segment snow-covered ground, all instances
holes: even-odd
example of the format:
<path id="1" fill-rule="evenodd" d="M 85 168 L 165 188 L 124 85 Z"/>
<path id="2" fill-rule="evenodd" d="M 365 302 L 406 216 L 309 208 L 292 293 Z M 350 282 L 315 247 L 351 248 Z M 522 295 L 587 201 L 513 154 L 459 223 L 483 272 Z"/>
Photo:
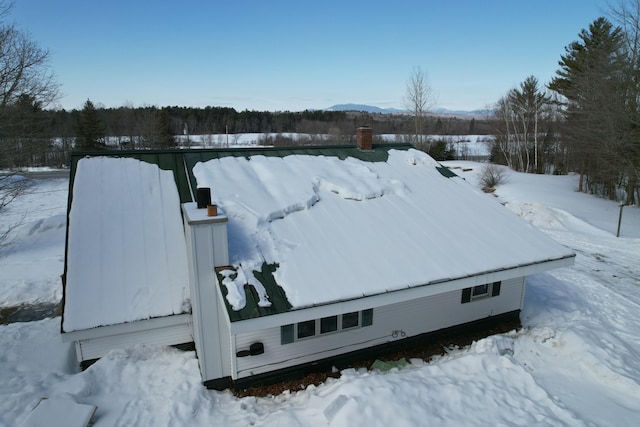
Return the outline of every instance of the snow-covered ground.
<path id="1" fill-rule="evenodd" d="M 26 303 L 53 303 L 61 300 L 62 292 L 60 277 L 63 272 L 67 200 L 69 179 L 53 179 L 51 180 L 34 180 L 29 183 L 21 197 L 6 207 L 0 215 L 0 236 L 9 226 L 13 228 L 0 252 L 0 307 L 13 306 Z"/>
<path id="2" fill-rule="evenodd" d="M 311 143 L 320 145 L 335 138 L 335 135 L 327 134 L 280 133 L 240 133 L 232 134 L 176 135 L 176 141 L 184 147 L 194 147 L 217 148 L 232 147 L 241 148 L 264 144 L 269 145 L 274 138 L 280 136 L 302 143 Z M 427 141 L 444 141 L 448 143 L 450 148 L 454 150 L 458 158 L 470 159 L 488 158 L 490 151 L 490 143 L 494 137 L 489 135 L 427 135 Z M 395 134 L 380 134 L 380 138 L 384 141 L 390 143 L 404 143 L 410 141 L 411 135 Z M 115 138 L 108 142 L 111 145 L 117 145 L 120 138 Z"/>
<path id="3" fill-rule="evenodd" d="M 42 397 L 60 397 L 98 406 L 94 426 L 223 425 L 335 425 L 339 426 L 490 425 L 616 426 L 637 424 L 640 417 L 640 221 L 640 208 L 624 207 L 620 239 L 615 237 L 619 209 L 616 203 L 575 192 L 577 176 L 541 176 L 508 172 L 508 179 L 495 193 L 507 207 L 577 253 L 575 266 L 529 277 L 522 316 L 523 329 L 481 340 L 466 348 L 448 350 L 447 354 L 429 361 L 414 360 L 406 367 L 388 372 L 349 370 L 322 385 L 267 398 L 236 398 L 229 392 L 210 391 L 202 388 L 195 353 L 160 347 L 138 347 L 114 351 L 82 373 L 73 364 L 73 348 L 59 339 L 60 318 L 0 326 L 0 426 L 19 426 Z M 0 228 L 21 222 L 14 230 L 14 244 L 0 252 L 0 308 L 25 303 L 59 301 L 61 293 L 59 277 L 63 269 L 67 180 L 34 181 L 28 192 L 0 215 Z M 459 174 L 478 187 L 482 163 L 447 162 Z"/>

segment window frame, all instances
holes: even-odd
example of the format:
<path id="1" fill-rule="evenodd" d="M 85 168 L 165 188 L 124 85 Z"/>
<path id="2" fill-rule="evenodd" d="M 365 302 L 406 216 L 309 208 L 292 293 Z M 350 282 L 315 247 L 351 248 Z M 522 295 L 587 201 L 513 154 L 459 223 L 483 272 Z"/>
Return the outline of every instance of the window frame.
<path id="1" fill-rule="evenodd" d="M 333 315 L 331 316 L 327 316 L 319 319 L 320 324 L 319 331 L 319 335 L 325 335 L 334 333 L 340 331 L 339 316 L 337 315 Z M 334 319 L 335 321 L 335 328 L 330 330 L 324 331 L 322 330 L 323 326 L 323 322 L 324 320 L 328 320 L 330 319 Z"/>
<path id="2" fill-rule="evenodd" d="M 486 298 L 490 296 L 491 292 L 491 284 L 487 283 L 487 284 L 478 285 L 471 288 L 471 301 L 473 301 Z M 482 288 L 484 288 L 485 289 L 480 292 L 476 293 L 477 289 L 478 290 Z"/>
<path id="3" fill-rule="evenodd" d="M 373 325 L 374 308 L 322 317 L 284 325 L 280 326 L 281 345 L 291 344 L 296 342 L 342 332 L 345 331 L 350 331 Z M 306 335 L 302 337 L 299 336 L 300 332 L 300 325 L 305 324 L 310 325 L 312 321 L 314 326 L 313 334 Z M 344 327 L 343 320 L 343 316 L 357 314 L 357 324 L 348 327 Z M 322 321 L 326 319 L 335 319 L 335 330 L 328 330 L 322 333 Z"/>
<path id="4" fill-rule="evenodd" d="M 344 313 L 340 315 L 340 330 L 349 330 L 360 327 L 361 323 L 361 311 L 355 311 L 357 312 L 352 312 Z M 345 317 L 348 316 L 353 317 L 354 313 L 356 315 L 355 318 L 355 324 L 346 327 L 344 326 L 345 322 Z"/>
<path id="5" fill-rule="evenodd" d="M 461 304 L 468 303 L 485 299 L 499 296 L 501 289 L 502 281 L 494 281 L 496 282 L 487 283 L 466 288 L 461 289 Z M 486 287 L 486 292 L 475 294 L 476 290 L 476 289 L 483 287 Z"/>
<path id="6" fill-rule="evenodd" d="M 314 337 L 318 335 L 317 333 L 318 327 L 317 323 L 317 319 L 308 320 L 295 323 L 295 340 L 302 340 Z M 307 327 L 306 325 L 310 325 L 313 324 L 313 328 L 307 330 L 313 332 L 307 335 L 301 336 L 300 335 L 301 330 L 300 325 L 303 325 L 302 331 L 304 332 Z"/>

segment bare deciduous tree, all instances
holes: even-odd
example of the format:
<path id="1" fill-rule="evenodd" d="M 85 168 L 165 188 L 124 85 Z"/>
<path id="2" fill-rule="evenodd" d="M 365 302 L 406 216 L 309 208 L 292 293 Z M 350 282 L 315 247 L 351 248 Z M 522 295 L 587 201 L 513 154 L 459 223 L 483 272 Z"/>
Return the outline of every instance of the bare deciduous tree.
<path id="1" fill-rule="evenodd" d="M 406 85 L 406 92 L 403 100 L 405 108 L 413 113 L 415 124 L 415 144 L 419 146 L 423 144 L 424 140 L 424 119 L 425 115 L 435 104 L 435 95 L 429 83 L 427 73 L 423 71 L 420 67 L 416 67 L 412 72 Z"/>
<path id="2" fill-rule="evenodd" d="M 550 114 L 551 97 L 539 88 L 538 81 L 534 76 L 529 76 L 516 88 L 510 90 L 498 103 L 495 109 L 496 123 L 496 149 L 509 167 L 519 171 L 540 173 L 545 170 L 540 160 L 540 139 L 545 131 L 543 124 Z"/>
<path id="3" fill-rule="evenodd" d="M 15 25 L 7 23 L 7 18 L 13 5 L 12 1 L 0 0 L 0 167 L 14 166 L 8 159 L 8 154 L 14 154 L 18 150 L 30 149 L 36 139 L 30 136 L 20 135 L 20 130 L 23 134 L 27 128 L 32 128 L 35 116 L 40 109 L 57 99 L 59 86 L 55 81 L 54 74 L 48 67 L 49 51 L 40 47 L 27 32 L 18 29 Z M 3 210 L 25 190 L 24 182 L 11 174 L 0 178 L 0 210 Z M 8 233 L 18 224 L 14 224 L 6 230 L 0 230 L 0 247 L 7 244 Z"/>
<path id="4" fill-rule="evenodd" d="M 21 127 L 23 118 L 31 120 L 31 116 L 24 114 L 25 110 L 19 108 L 23 100 L 27 100 L 38 109 L 44 108 L 57 98 L 59 86 L 55 81 L 54 75 L 48 66 L 49 56 L 49 51 L 40 47 L 27 32 L 20 30 L 14 25 L 6 22 L 12 6 L 12 2 L 5 0 L 0 0 L 0 155 L 0 160 L 4 159 L 4 167 L 12 167 L 12 162 L 8 161 L 9 154 L 15 154 L 16 148 L 16 140 L 18 149 L 22 146 L 21 135 L 16 135 L 16 130 Z"/>
<path id="5" fill-rule="evenodd" d="M 48 65 L 50 54 L 48 50 L 40 47 L 31 37 L 29 33 L 18 29 L 12 24 L 4 22 L 13 4 L 4 0 L 0 0 L 0 108 L 4 108 L 16 102 L 19 97 L 26 95 L 35 100 L 43 107 L 54 101 L 58 96 L 59 85 L 56 83 L 54 74 Z"/>
<path id="6" fill-rule="evenodd" d="M 27 187 L 27 181 L 14 173 L 10 173 L 5 175 L 0 175 L 0 213 L 6 210 L 7 206 L 11 204 L 15 199 L 24 193 Z M 0 228 L 0 248 L 5 248 L 10 245 L 9 235 L 14 228 L 20 225 L 21 221 Z M 0 258 L 2 255 L 0 252 Z"/>

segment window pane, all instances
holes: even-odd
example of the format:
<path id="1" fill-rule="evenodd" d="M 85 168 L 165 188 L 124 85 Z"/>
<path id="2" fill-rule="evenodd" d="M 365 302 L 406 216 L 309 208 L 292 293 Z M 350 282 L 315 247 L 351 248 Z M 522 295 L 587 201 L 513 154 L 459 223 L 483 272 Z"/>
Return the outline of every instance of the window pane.
<path id="1" fill-rule="evenodd" d="M 285 325 L 281 326 L 281 343 L 282 345 L 292 343 L 294 342 L 294 325 L 292 324 L 288 324 L 290 325 Z"/>
<path id="2" fill-rule="evenodd" d="M 351 313 L 347 313 L 342 315 L 342 329 L 345 329 L 354 327 L 358 326 L 359 322 L 359 312 L 353 312 Z"/>
<path id="3" fill-rule="evenodd" d="M 472 296 L 479 296 L 488 294 L 488 284 L 484 284 L 484 285 L 475 286 L 473 289 L 472 294 Z"/>
<path id="4" fill-rule="evenodd" d="M 370 326 L 373 324 L 373 309 L 367 309 L 362 312 L 362 325 L 363 327 Z"/>
<path id="5" fill-rule="evenodd" d="M 311 321 L 306 321 L 298 323 L 298 331 L 297 335 L 298 339 L 314 336 L 315 334 L 315 320 L 309 320 Z"/>
<path id="6" fill-rule="evenodd" d="M 338 320 L 337 316 L 329 316 L 331 317 L 326 317 L 321 319 L 320 331 L 322 334 L 337 331 L 338 321 Z"/>

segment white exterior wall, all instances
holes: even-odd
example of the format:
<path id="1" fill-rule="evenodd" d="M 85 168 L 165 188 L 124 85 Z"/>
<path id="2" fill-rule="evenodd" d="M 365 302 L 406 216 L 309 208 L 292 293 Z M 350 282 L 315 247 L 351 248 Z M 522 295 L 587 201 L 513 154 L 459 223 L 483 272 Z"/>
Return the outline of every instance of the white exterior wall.
<path id="1" fill-rule="evenodd" d="M 461 304 L 461 289 L 403 302 L 373 308 L 373 322 L 371 326 L 311 337 L 281 346 L 281 331 L 279 326 L 253 332 L 234 335 L 232 339 L 236 351 L 248 349 L 253 342 L 263 342 L 265 351 L 263 355 L 236 358 L 232 378 L 236 379 L 272 371 L 318 360 L 425 333 L 521 309 L 525 281 L 524 276 L 502 281 L 500 295 L 474 300 L 468 303 Z"/>
<path id="2" fill-rule="evenodd" d="M 194 340 L 198 356 L 201 373 L 203 380 L 216 379 L 231 375 L 231 365 L 229 331 L 229 326 L 224 306 L 221 300 L 215 271 L 215 267 L 228 265 L 227 222 L 226 216 L 207 217 L 206 209 L 196 209 L 196 203 L 188 203 L 183 205 L 189 267 L 189 275 L 193 322 Z"/>
<path id="3" fill-rule="evenodd" d="M 144 320 L 123 324 L 96 328 L 70 333 L 63 334 L 63 341 L 75 341 L 77 360 L 80 362 L 100 358 L 113 349 L 131 347 L 142 344 L 149 345 L 174 345 L 186 343 L 193 341 L 191 314 L 183 314 L 160 318 Z"/>

